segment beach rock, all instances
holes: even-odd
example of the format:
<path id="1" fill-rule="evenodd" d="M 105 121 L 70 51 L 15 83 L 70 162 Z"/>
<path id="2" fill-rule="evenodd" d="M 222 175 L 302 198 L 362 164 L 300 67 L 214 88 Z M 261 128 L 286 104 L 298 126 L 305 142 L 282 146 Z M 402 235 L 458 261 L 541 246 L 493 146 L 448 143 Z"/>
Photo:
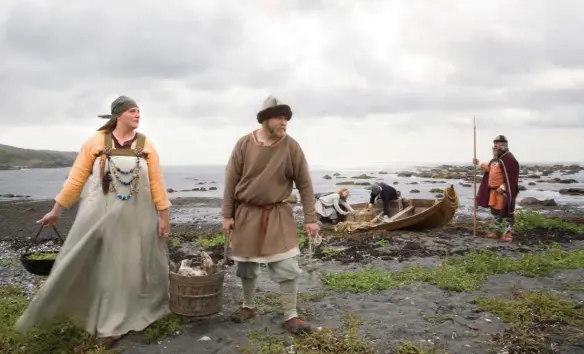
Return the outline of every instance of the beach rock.
<path id="1" fill-rule="evenodd" d="M 334 173 L 333 176 L 337 177 L 341 175 L 340 173 Z"/>
<path id="2" fill-rule="evenodd" d="M 558 192 L 561 194 L 566 195 L 584 195 L 584 188 L 569 188 L 567 189 L 562 189 Z"/>
<path id="3" fill-rule="evenodd" d="M 412 172 L 399 172 L 397 175 L 397 177 L 411 177 L 415 174 Z"/>
<path id="4" fill-rule="evenodd" d="M 331 176 L 327 174 L 328 175 L 325 175 L 321 178 L 328 180 L 332 179 L 332 177 Z"/>
<path id="5" fill-rule="evenodd" d="M 361 182 L 347 181 L 345 182 L 337 182 L 336 185 L 353 185 L 364 186 L 368 186 L 372 184 L 369 182 Z"/>
<path id="6" fill-rule="evenodd" d="M 393 184 L 393 185 L 397 185 L 400 183 L 398 181 L 394 181 Z"/>
<path id="7" fill-rule="evenodd" d="M 418 177 L 423 178 L 433 178 L 431 177 L 435 174 L 430 171 L 423 171 L 418 174 Z"/>
<path id="8" fill-rule="evenodd" d="M 567 179 L 554 178 L 544 181 L 548 183 L 552 183 L 567 184 L 578 183 L 578 181 L 573 179 Z"/>
<path id="9" fill-rule="evenodd" d="M 528 189 L 524 186 L 522 185 L 519 185 L 518 188 L 519 191 L 524 191 Z"/>
<path id="10" fill-rule="evenodd" d="M 362 175 L 351 177 L 354 179 L 373 179 L 376 177 L 365 175 L 367 174 L 360 174 Z"/>
<path id="11" fill-rule="evenodd" d="M 436 198 L 440 199 L 445 197 L 444 196 L 443 194 L 436 194 L 435 197 Z"/>
<path id="12" fill-rule="evenodd" d="M 460 182 L 459 185 L 463 187 L 472 187 L 472 184 Z"/>
<path id="13" fill-rule="evenodd" d="M 382 171 L 380 171 L 379 174 L 384 174 L 382 175 L 387 174 L 388 174 L 388 172 Z"/>
<path id="14" fill-rule="evenodd" d="M 209 190 L 217 190 L 217 187 L 210 187 Z"/>
<path id="15" fill-rule="evenodd" d="M 528 185 L 533 186 L 537 184 L 534 182 L 529 182 Z"/>
<path id="16" fill-rule="evenodd" d="M 443 191 L 443 189 L 439 188 L 433 188 L 428 192 L 431 193 L 442 193 Z"/>
<path id="17" fill-rule="evenodd" d="M 524 206 L 557 206 L 557 204 L 554 199 L 550 199 L 540 200 L 534 197 L 526 197 L 519 202 L 519 205 Z"/>
<path id="18" fill-rule="evenodd" d="M 411 191 L 410 189 L 410 193 L 420 193 L 420 191 L 416 189 L 412 189 Z"/>
<path id="19" fill-rule="evenodd" d="M 408 182 L 405 184 L 415 185 L 419 184 L 419 183 L 415 181 L 413 182 Z"/>
<path id="20" fill-rule="evenodd" d="M 173 193 L 176 191 L 172 188 L 168 188 L 166 191 L 168 192 L 166 193 Z"/>

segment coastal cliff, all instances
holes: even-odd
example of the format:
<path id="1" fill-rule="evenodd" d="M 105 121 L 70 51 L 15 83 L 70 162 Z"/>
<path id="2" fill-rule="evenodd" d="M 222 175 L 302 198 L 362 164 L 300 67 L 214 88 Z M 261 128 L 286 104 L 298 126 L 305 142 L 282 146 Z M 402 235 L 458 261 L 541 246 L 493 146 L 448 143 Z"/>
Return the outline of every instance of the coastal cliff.
<path id="1" fill-rule="evenodd" d="M 0 144 L 0 170 L 7 170 L 27 168 L 55 168 L 68 167 L 72 166 L 78 152 L 43 150 L 37 150 L 20 148 L 7 145 Z"/>

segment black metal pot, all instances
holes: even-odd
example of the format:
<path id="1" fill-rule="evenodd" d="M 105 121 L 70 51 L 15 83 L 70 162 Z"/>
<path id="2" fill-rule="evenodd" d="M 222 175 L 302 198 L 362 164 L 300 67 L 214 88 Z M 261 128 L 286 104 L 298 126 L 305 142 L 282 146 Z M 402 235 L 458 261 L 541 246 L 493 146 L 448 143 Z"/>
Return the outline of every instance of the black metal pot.
<path id="1" fill-rule="evenodd" d="M 41 251 L 37 252 L 28 252 L 20 256 L 20 260 L 25 269 L 29 272 L 36 275 L 43 276 L 48 276 L 54 264 L 55 260 L 53 259 L 43 259 L 39 260 L 29 259 L 28 257 L 33 254 L 44 253 L 44 254 L 51 253 L 56 253 L 53 251 Z"/>
<path id="2" fill-rule="evenodd" d="M 20 261 L 24 268 L 30 273 L 41 276 L 48 276 L 51 271 L 55 261 L 54 259 L 39 259 L 41 260 L 29 259 L 30 255 L 35 254 L 41 253 L 45 254 L 52 253 L 59 253 L 55 251 L 45 251 L 31 252 L 29 251 L 35 242 L 43 229 L 43 225 L 41 227 L 25 251 L 20 257 Z M 54 231 L 60 240 L 62 245 L 63 239 L 55 227 L 53 226 Z"/>

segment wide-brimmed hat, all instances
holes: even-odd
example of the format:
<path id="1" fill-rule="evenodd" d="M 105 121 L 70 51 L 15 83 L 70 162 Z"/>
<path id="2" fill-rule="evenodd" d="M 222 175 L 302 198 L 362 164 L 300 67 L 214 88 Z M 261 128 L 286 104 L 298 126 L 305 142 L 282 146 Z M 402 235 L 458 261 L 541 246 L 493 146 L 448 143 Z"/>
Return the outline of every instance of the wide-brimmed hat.
<path id="1" fill-rule="evenodd" d="M 262 109 L 257 113 L 257 119 L 260 124 L 266 120 L 275 117 L 284 116 L 289 121 L 292 117 L 292 113 L 291 109 L 288 105 L 284 104 L 274 96 L 270 96 L 263 101 Z"/>

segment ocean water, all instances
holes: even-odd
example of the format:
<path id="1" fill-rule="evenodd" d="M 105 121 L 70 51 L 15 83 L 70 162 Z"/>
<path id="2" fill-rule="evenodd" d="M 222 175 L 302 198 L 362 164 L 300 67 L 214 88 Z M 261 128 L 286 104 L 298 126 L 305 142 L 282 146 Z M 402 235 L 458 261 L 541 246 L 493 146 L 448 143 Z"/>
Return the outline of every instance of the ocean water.
<path id="1" fill-rule="evenodd" d="M 401 166 L 393 168 L 384 168 L 395 173 L 379 174 L 380 168 L 362 169 L 313 169 L 311 172 L 315 193 L 333 192 L 342 187 L 347 187 L 351 193 L 350 202 L 365 202 L 368 198 L 368 190 L 362 186 L 336 186 L 337 182 L 352 180 L 350 177 L 365 173 L 376 177 L 389 184 L 398 183 L 395 187 L 402 192 L 403 196 L 410 198 L 434 198 L 436 193 L 428 192 L 433 188 L 443 188 L 449 183 L 453 184 L 461 202 L 461 211 L 472 210 L 473 198 L 473 188 L 460 186 L 461 180 L 446 180 L 447 184 L 438 183 L 434 184 L 422 182 L 432 179 L 413 177 L 409 178 L 397 177 L 397 172 L 405 170 L 415 170 L 415 166 Z M 58 193 L 67 177 L 70 168 L 58 169 L 31 169 L 7 171 L 0 171 L 0 194 L 28 195 L 33 199 L 51 199 Z M 166 187 L 177 191 L 188 190 L 199 187 L 218 187 L 213 191 L 199 191 L 177 192 L 169 194 L 171 199 L 179 197 L 200 197 L 221 198 L 223 191 L 224 166 L 168 166 L 163 168 Z M 557 184 L 541 183 L 536 180 L 537 186 L 527 186 L 527 180 L 522 184 L 528 189 L 520 193 L 518 200 L 527 197 L 534 197 L 541 199 L 554 198 L 558 204 L 574 204 L 574 207 L 584 208 L 584 196 L 568 196 L 559 194 L 559 190 L 563 188 L 584 188 L 584 172 L 562 178 L 571 178 L 581 182 L 576 184 Z M 327 174 L 331 175 L 339 173 L 350 178 L 326 180 L 322 177 Z M 420 193 L 409 193 L 413 189 L 418 189 Z M 419 182 L 410 186 L 411 182 Z M 559 175 L 550 177 L 563 177 Z M 366 181 L 375 181 L 371 179 Z"/>

